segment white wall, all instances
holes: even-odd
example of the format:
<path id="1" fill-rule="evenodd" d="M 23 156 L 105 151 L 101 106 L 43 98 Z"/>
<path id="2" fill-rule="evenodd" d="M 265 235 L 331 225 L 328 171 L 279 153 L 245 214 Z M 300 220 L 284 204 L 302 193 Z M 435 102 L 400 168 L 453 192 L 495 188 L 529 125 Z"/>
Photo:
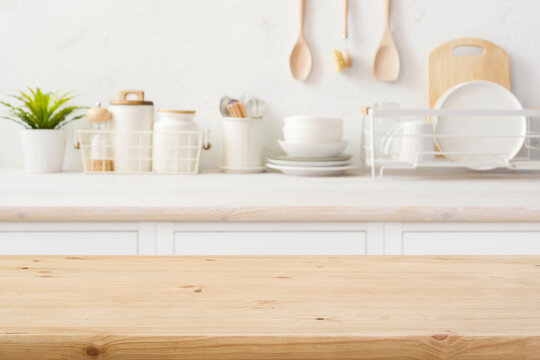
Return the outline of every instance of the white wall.
<path id="1" fill-rule="evenodd" d="M 382 31 L 382 0 L 351 0 L 351 48 L 356 66 L 345 74 L 334 74 L 331 56 L 332 47 L 341 47 L 341 0 L 308 0 L 306 34 L 314 59 L 313 72 L 306 83 L 293 81 L 288 68 L 288 58 L 297 33 L 297 2 L 289 0 L 0 0 L 0 97 L 5 100 L 5 94 L 28 85 L 51 90 L 74 90 L 80 94 L 79 102 L 88 106 L 98 101 L 105 103 L 117 96 L 118 90 L 130 88 L 144 89 L 148 97 L 159 107 L 193 108 L 198 110 L 198 125 L 212 130 L 214 147 L 204 158 L 204 167 L 219 167 L 220 161 L 218 100 L 225 94 L 237 96 L 253 94 L 266 100 L 268 104 L 266 145 L 275 148 L 275 141 L 280 135 L 281 118 L 288 114 L 346 114 L 346 137 L 352 144 L 349 152 L 356 152 L 359 145 L 359 106 L 381 101 L 399 102 L 404 106 L 425 106 L 427 102 L 427 57 L 430 50 L 448 39 L 466 36 L 481 37 L 494 42 L 508 51 L 512 61 L 513 90 L 526 106 L 539 106 L 540 64 L 540 0 L 393 0 L 393 28 L 402 59 L 402 76 L 396 84 L 376 83 L 371 72 L 372 59 Z M 16 124 L 0 121 L 0 166 L 23 166 Z M 66 168 L 79 168 L 78 153 L 72 150 L 67 155 Z"/>

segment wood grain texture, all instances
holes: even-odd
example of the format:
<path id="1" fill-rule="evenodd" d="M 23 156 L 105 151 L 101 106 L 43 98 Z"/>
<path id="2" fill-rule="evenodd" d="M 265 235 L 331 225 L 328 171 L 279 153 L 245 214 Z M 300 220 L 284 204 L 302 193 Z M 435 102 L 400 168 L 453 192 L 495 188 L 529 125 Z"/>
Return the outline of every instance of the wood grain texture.
<path id="1" fill-rule="evenodd" d="M 345 222 L 393 221 L 436 222 L 511 222 L 540 221 L 540 177 L 536 174 L 485 173 L 421 176 L 386 176 L 383 181 L 375 181 L 365 175 L 325 178 L 292 177 L 274 173 L 242 175 L 209 173 L 192 176 L 87 175 L 79 173 L 65 173 L 32 175 L 21 172 L 0 170 L 0 221 L 13 222 L 56 221 L 127 221 L 216 222 L 312 222 L 316 221 Z"/>
<path id="2" fill-rule="evenodd" d="M 486 40 L 474 38 L 461 38 L 449 41 L 441 45 L 432 51 L 429 57 L 429 81 L 428 98 L 430 108 L 433 108 L 439 97 L 452 87 L 460 83 L 473 80 L 488 80 L 499 84 L 509 89 L 511 85 L 510 80 L 510 60 L 508 54 L 502 49 L 496 45 Z M 482 54 L 478 56 L 455 56 L 453 53 L 454 48 L 461 46 L 475 46 L 482 49 Z"/>
<path id="3" fill-rule="evenodd" d="M 270 206 L 237 207 L 143 207 L 86 207 L 82 206 L 64 207 L 0 207 L 0 221 L 9 222 L 95 222 L 112 221 L 121 222 L 125 221 L 186 222 L 378 222 L 383 221 L 412 222 L 540 222 L 540 207 L 516 206 L 433 206 L 360 206 L 285 206 Z"/>
<path id="4" fill-rule="evenodd" d="M 51 359 L 106 359 L 110 360 L 177 359 L 525 359 L 540 359 L 540 257 L 362 257 L 352 256 L 330 257 L 316 256 L 258 257 L 54 257 L 0 256 L 0 358 L 4 360 Z"/>

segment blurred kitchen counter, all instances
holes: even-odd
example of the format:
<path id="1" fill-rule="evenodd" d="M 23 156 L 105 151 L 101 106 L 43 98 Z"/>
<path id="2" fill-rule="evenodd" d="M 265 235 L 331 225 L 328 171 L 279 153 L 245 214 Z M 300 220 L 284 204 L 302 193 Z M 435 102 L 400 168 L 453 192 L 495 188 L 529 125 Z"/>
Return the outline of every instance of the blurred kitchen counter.
<path id="1" fill-rule="evenodd" d="M 368 174 L 362 173 L 341 177 L 292 177 L 274 173 L 235 175 L 216 173 L 205 173 L 197 175 L 91 175 L 79 173 L 27 174 L 23 170 L 2 169 L 0 173 L 0 221 L 8 222 L 39 221 L 150 221 L 267 222 L 340 221 L 361 222 L 379 221 L 420 222 L 531 222 L 540 221 L 540 176 L 532 174 L 487 173 L 421 177 L 417 176 L 388 176 L 380 181 L 374 181 Z"/>

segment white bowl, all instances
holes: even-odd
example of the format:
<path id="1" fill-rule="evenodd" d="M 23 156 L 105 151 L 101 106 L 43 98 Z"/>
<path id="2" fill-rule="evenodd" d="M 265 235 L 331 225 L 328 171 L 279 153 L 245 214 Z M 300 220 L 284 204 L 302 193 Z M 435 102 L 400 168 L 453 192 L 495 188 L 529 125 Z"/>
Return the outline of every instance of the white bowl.
<path id="1" fill-rule="evenodd" d="M 314 126 L 337 127 L 342 127 L 343 123 L 342 119 L 329 117 L 311 116 L 289 116 L 284 118 L 284 124 L 287 126 Z"/>
<path id="2" fill-rule="evenodd" d="M 344 141 L 332 143 L 322 144 L 317 144 L 293 143 L 279 140 L 278 142 L 280 146 L 286 154 L 293 157 L 312 158 L 327 158 L 336 156 L 342 153 L 345 149 L 348 143 L 349 142 Z"/>
<path id="3" fill-rule="evenodd" d="M 342 138 L 343 131 L 342 127 L 309 126 L 285 126 L 283 129 L 284 140 L 291 143 L 307 143 L 320 144 L 340 142 Z"/>

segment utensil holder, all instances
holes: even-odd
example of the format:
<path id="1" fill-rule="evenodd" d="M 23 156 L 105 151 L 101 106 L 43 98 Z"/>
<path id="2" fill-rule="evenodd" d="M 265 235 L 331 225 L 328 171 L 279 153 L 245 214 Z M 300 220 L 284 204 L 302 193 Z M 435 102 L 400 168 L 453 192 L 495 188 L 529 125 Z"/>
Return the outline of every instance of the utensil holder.
<path id="1" fill-rule="evenodd" d="M 263 118 L 237 118 L 227 117 L 223 119 L 223 161 L 222 168 L 224 172 L 235 173 L 253 173 L 264 171 L 263 160 Z"/>

